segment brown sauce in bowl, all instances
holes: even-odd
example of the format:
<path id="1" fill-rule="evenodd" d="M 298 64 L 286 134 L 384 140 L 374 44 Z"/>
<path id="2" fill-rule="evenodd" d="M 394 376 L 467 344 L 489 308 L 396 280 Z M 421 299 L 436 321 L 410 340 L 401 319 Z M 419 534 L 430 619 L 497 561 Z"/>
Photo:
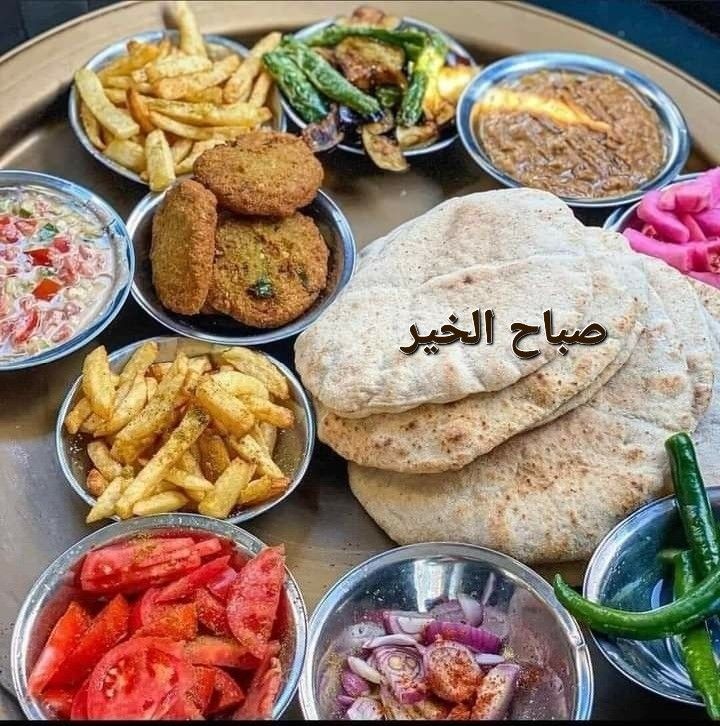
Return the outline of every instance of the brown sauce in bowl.
<path id="1" fill-rule="evenodd" d="M 633 191 L 657 174 L 665 161 L 666 149 L 662 126 L 657 114 L 633 88 L 612 75 L 557 71 L 538 71 L 493 87 L 473 108 L 473 126 L 492 163 L 500 170 L 525 186 L 542 189 L 568 198 L 601 198 L 618 196 Z"/>

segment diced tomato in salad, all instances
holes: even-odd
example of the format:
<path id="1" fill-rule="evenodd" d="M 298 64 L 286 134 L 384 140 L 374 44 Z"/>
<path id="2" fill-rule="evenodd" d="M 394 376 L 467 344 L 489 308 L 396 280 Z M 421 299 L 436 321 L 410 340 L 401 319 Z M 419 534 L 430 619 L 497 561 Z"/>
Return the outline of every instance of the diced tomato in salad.
<path id="1" fill-rule="evenodd" d="M 29 674 L 29 693 L 44 704 L 49 718 L 68 720 L 192 720 L 208 718 L 227 719 L 245 712 L 252 718 L 269 718 L 282 683 L 278 641 L 271 640 L 277 604 L 284 579 L 284 557 L 281 548 L 268 548 L 244 564 L 227 542 L 214 537 L 201 539 L 182 536 L 142 536 L 94 550 L 85 556 L 74 583 L 80 592 L 56 622 Z M 257 640 L 238 641 L 227 624 L 230 605 L 236 613 L 260 612 Z M 208 589 L 222 581 L 231 595 L 227 602 Z M 241 608 L 242 583 L 253 601 L 248 608 Z M 251 627 L 246 616 L 242 627 Z"/>

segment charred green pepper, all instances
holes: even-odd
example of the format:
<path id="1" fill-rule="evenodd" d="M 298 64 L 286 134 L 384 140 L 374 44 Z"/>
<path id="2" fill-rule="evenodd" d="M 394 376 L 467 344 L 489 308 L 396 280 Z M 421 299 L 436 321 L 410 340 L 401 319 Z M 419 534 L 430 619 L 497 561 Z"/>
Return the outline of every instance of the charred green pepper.
<path id="1" fill-rule="evenodd" d="M 320 95 L 301 70 L 289 57 L 276 50 L 264 54 L 262 60 L 265 67 L 279 86 L 290 105 L 294 108 L 304 121 L 311 123 L 320 121 L 328 115 L 328 109 Z"/>
<path id="2" fill-rule="evenodd" d="M 420 54 L 414 66 L 409 84 L 404 96 L 397 118 L 398 125 L 408 127 L 416 125 L 422 116 L 423 100 L 429 85 L 436 82 L 437 76 L 444 65 L 448 49 L 445 39 L 439 33 L 433 33 Z"/>
<path id="3" fill-rule="evenodd" d="M 330 25 L 304 40 L 308 46 L 332 47 L 338 44 L 347 37 L 363 37 L 373 39 L 387 44 L 403 47 L 409 60 L 414 60 L 418 57 L 426 43 L 428 37 L 425 32 L 415 29 L 392 30 L 373 26 L 353 25 Z"/>

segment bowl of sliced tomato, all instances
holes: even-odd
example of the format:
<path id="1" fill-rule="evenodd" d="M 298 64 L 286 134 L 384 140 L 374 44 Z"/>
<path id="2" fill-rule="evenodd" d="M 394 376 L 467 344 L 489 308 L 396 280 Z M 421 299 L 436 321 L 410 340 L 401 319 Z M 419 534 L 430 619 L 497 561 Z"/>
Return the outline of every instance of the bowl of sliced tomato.
<path id="1" fill-rule="evenodd" d="M 243 720 L 280 719 L 296 691 L 306 649 L 306 611 L 299 588 L 285 566 L 284 547 L 268 547 L 246 531 L 222 521 L 194 514 L 177 513 L 115 523 L 86 537 L 57 558 L 34 583 L 18 615 L 12 639 L 13 684 L 23 711 L 30 720 L 172 720 L 224 719 Z"/>

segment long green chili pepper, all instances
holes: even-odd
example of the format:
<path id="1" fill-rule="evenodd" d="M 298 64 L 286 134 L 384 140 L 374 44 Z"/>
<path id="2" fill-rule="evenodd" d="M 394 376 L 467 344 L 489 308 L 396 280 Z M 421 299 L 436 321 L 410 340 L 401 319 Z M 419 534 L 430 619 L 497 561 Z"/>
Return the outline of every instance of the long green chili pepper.
<path id="1" fill-rule="evenodd" d="M 666 637 L 688 631 L 710 617 L 720 612 L 720 567 L 715 572 L 674 602 L 650 611 L 640 612 L 625 611 L 605 606 L 588 600 L 573 590 L 558 574 L 554 579 L 554 589 L 558 600 L 576 617 L 585 622 L 593 629 L 611 635 L 640 640 L 646 640 Z"/>
<path id="2" fill-rule="evenodd" d="M 386 109 L 393 109 L 398 103 L 402 96 L 402 91 L 398 86 L 386 85 L 378 86 L 375 90 L 375 95 L 382 107 Z"/>
<path id="3" fill-rule="evenodd" d="M 305 74 L 313 85 L 323 94 L 329 98 L 347 106 L 365 116 L 373 117 L 380 112 L 380 106 L 377 99 L 366 94 L 351 83 L 318 54 L 312 50 L 306 45 L 289 36 L 284 39 L 279 48 L 279 52 L 287 55 Z"/>
<path id="4" fill-rule="evenodd" d="M 447 43 L 439 33 L 433 33 L 428 42 L 420 54 L 414 66 L 408 87 L 403 98 L 397 118 L 398 125 L 407 127 L 414 126 L 419 120 L 422 114 L 423 100 L 429 85 L 436 82 L 436 78 L 444 64 L 448 49 Z"/>
<path id="5" fill-rule="evenodd" d="M 677 636 L 682 656 L 692 683 L 696 690 L 701 694 L 708 713 L 714 720 L 720 719 L 720 673 L 716 664 L 712 642 L 706 626 L 703 624 Z M 693 560 L 690 552 L 685 551 L 675 556 L 674 583 L 674 595 L 676 599 L 681 598 L 696 585 L 693 569 Z"/>
<path id="6" fill-rule="evenodd" d="M 409 60 L 415 60 L 423 49 L 428 37 L 425 32 L 415 29 L 399 29 L 393 30 L 371 26 L 353 25 L 330 25 L 304 40 L 307 45 L 327 47 L 335 46 L 347 37 L 363 37 L 373 39 L 388 44 L 403 47 Z"/>
<path id="7" fill-rule="evenodd" d="M 326 117 L 329 111 L 320 95 L 306 77 L 301 69 L 286 55 L 276 50 L 264 54 L 262 60 L 265 67 L 275 80 L 290 104 L 307 123 L 317 122 Z"/>
<path id="8" fill-rule="evenodd" d="M 666 440 L 665 446 L 670 460 L 670 466 L 675 492 L 677 505 L 697 575 L 702 580 L 720 567 L 720 543 L 714 518 L 697 461 L 692 440 L 687 433 L 677 433 Z"/>

